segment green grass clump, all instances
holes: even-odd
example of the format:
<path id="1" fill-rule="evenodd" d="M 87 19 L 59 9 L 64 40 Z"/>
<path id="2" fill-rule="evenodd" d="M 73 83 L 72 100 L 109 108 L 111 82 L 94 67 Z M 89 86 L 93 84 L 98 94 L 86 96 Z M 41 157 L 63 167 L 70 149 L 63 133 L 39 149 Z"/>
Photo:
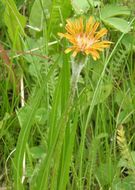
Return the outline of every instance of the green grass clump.
<path id="1" fill-rule="evenodd" d="M 133 1 L 112 0 L 108 1 L 66 0 L 0 0 L 0 7 L 1 18 L 0 23 L 0 67 L 1 71 L 0 78 L 0 154 L 0 188 L 19 190 L 86 190 L 109 190 L 124 190 L 135 189 L 135 140 L 135 127 L 134 123 L 135 117 L 135 48 L 135 10 Z M 79 54 L 74 61 L 70 53 L 65 55 L 64 51 L 69 45 L 68 41 L 59 38 L 58 32 L 65 32 L 65 25 L 68 18 L 75 19 L 81 16 L 84 20 L 92 16 L 101 23 L 101 28 L 107 28 L 108 32 L 106 39 L 113 42 L 110 47 L 100 54 L 100 59 L 94 61 L 90 55 L 82 61 L 82 66 L 75 62 L 80 55 Z"/>

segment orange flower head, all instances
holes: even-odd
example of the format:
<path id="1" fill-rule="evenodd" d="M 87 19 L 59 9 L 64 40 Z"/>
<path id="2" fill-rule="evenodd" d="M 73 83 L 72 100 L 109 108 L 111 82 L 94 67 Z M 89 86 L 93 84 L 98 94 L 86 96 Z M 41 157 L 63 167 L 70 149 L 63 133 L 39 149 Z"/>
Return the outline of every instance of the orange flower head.
<path id="1" fill-rule="evenodd" d="M 67 32 L 63 34 L 64 33 L 59 33 L 57 34 L 61 37 L 65 37 L 72 45 L 72 46 L 66 49 L 65 52 L 66 53 L 73 51 L 73 52 L 72 56 L 74 57 L 80 52 L 83 54 L 90 55 L 92 56 L 94 60 L 96 60 L 100 57 L 99 54 L 100 51 L 103 51 L 103 49 L 109 47 L 109 46 L 111 42 L 109 41 L 102 41 L 102 37 L 107 34 L 107 30 L 105 28 L 101 29 L 98 32 L 97 30 L 99 26 L 99 22 L 95 22 L 93 17 L 91 16 L 87 22 L 86 21 L 86 26 L 84 27 L 83 19 L 81 18 L 74 20 L 75 21 L 68 20 L 65 28 Z"/>

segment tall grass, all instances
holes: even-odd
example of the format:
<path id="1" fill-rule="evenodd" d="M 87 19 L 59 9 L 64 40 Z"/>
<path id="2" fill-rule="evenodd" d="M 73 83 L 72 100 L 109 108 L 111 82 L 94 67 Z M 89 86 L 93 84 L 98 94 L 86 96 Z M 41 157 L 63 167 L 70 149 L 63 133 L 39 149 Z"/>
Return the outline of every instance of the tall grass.
<path id="1" fill-rule="evenodd" d="M 0 22 L 1 39 L 0 43 L 2 48 L 0 54 L 1 57 L 0 64 L 1 69 L 0 82 L 0 153 L 1 157 L 0 166 L 1 171 L 0 180 L 0 185 L 8 189 L 23 190 L 27 189 L 34 190 L 62 190 L 67 189 L 71 190 L 126 189 L 134 189 L 135 185 L 134 181 L 135 175 L 134 169 L 135 155 L 134 150 L 135 146 L 134 139 L 134 132 L 135 102 L 134 98 L 135 86 L 134 50 L 135 50 L 134 16 L 133 1 L 109 1 L 109 7 L 105 1 L 69 1 L 55 0 L 49 1 L 41 0 L 23 1 L 3 0 L 0 3 L 0 10 L 2 18 Z M 69 46 L 68 42 L 59 39 L 57 33 L 64 30 L 65 21 L 68 18 L 80 17 L 80 13 L 84 18 L 88 18 L 91 14 L 98 20 L 108 29 L 108 39 L 113 42 L 110 48 L 102 53 L 99 60 L 95 62 L 89 55 L 83 63 L 83 67 L 76 83 L 73 83 L 73 60 L 69 54 L 65 54 L 64 50 Z M 105 8 L 108 12 L 110 20 L 105 17 L 104 12 Z M 25 101 L 24 107 L 20 102 Z M 109 26 L 111 21 L 113 27 Z M 122 8 L 122 4 L 127 8 Z M 22 95 L 24 91 L 24 100 Z M 116 22 L 112 22 L 113 18 Z"/>

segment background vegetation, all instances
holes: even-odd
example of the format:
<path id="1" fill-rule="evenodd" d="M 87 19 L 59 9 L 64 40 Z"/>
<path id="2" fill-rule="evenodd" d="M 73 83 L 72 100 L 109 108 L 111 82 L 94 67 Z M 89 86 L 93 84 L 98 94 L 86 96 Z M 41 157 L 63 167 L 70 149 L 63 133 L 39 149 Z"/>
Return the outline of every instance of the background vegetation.
<path id="1" fill-rule="evenodd" d="M 0 127 L 0 186 L 8 189 L 21 190 L 27 189 L 34 190 L 83 190 L 87 189 L 94 190 L 126 190 L 135 189 L 135 97 L 135 11 L 134 0 L 101 0 L 10 0 L 0 0 L 0 12 L 1 16 L 0 23 Z M 109 30 L 107 38 L 114 43 L 103 53 L 98 61 L 94 61 L 90 56 L 87 63 L 82 70 L 77 87 L 77 92 L 70 110 L 68 105 L 71 95 L 70 85 L 71 77 L 71 60 L 70 55 L 63 54 L 68 44 L 65 40 L 60 40 L 57 33 L 66 31 L 64 28 L 67 18 L 76 18 L 81 16 L 87 19 L 91 14 L 102 23 L 100 24 Z"/>

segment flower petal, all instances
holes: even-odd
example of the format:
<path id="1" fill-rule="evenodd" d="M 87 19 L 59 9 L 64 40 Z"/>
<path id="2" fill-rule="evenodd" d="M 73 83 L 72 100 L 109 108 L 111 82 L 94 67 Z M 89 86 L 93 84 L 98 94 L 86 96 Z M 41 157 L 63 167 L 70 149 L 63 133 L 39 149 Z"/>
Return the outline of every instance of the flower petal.
<path id="1" fill-rule="evenodd" d="M 82 17 L 81 17 L 78 19 L 73 20 L 73 21 L 69 19 L 66 21 L 67 23 L 65 28 L 67 32 L 63 34 L 64 33 L 58 33 L 59 36 L 63 38 L 64 36 L 72 45 L 73 43 L 73 46 L 66 49 L 65 52 L 66 53 L 73 52 L 72 55 L 74 57 L 79 53 L 88 55 L 90 54 L 93 58 L 95 60 L 99 58 L 100 57 L 99 54 L 100 51 L 103 51 L 103 49 L 109 47 L 112 42 L 100 39 L 101 38 L 105 35 L 107 34 L 107 29 L 103 28 L 98 31 L 97 30 L 99 26 L 99 22 L 95 22 L 93 17 L 91 16 L 87 22 L 86 21 L 85 32 L 84 29 L 84 25 Z"/>
<path id="2" fill-rule="evenodd" d="M 73 57 L 77 57 L 76 56 L 78 52 L 78 51 L 75 50 L 72 55 Z"/>
<path id="3" fill-rule="evenodd" d="M 100 32 L 99 30 L 95 36 L 96 41 L 97 40 L 106 34 L 107 34 L 108 30 L 107 32 L 107 29 L 101 29 Z"/>
<path id="4" fill-rule="evenodd" d="M 90 17 L 86 24 L 86 34 L 88 34 L 91 30 L 93 26 L 94 22 L 94 20 L 92 16 L 90 16 Z"/>
<path id="5" fill-rule="evenodd" d="M 72 51 L 73 49 L 71 46 L 69 49 L 68 47 L 65 51 L 66 54 Z"/>
<path id="6" fill-rule="evenodd" d="M 99 22 L 96 22 L 93 27 L 90 33 L 91 36 L 93 36 L 99 26 Z"/>

